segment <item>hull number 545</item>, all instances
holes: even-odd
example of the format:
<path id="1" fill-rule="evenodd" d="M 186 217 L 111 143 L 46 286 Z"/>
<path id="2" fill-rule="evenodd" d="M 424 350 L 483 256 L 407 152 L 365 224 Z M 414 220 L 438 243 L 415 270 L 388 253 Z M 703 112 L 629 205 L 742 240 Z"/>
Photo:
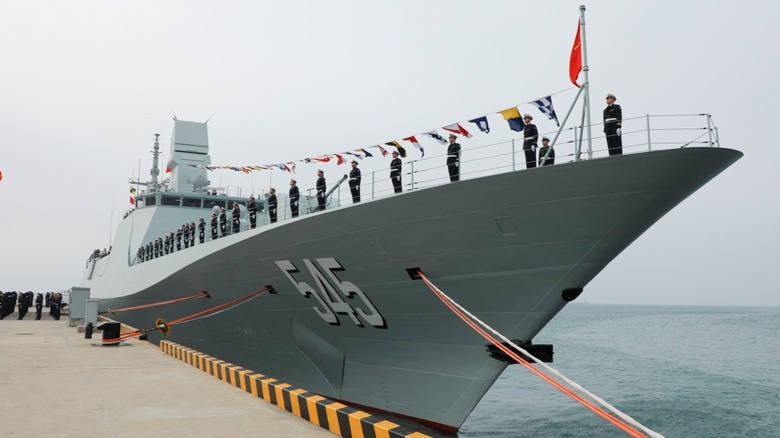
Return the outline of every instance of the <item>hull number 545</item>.
<path id="1" fill-rule="evenodd" d="M 384 318 L 374 306 L 366 295 L 354 283 L 347 281 L 341 281 L 334 272 L 345 270 L 336 259 L 332 258 L 315 258 L 316 264 L 308 259 L 303 259 L 303 263 L 311 275 L 317 287 L 317 291 L 305 281 L 297 281 L 293 276 L 301 271 L 289 260 L 274 261 L 277 265 L 296 288 L 304 297 L 316 300 L 319 304 L 313 307 L 314 311 L 325 321 L 334 325 L 340 325 L 339 315 L 345 315 L 360 327 L 364 327 L 364 322 L 378 328 L 386 328 L 386 323 Z M 318 269 L 318 265 L 323 269 Z"/>

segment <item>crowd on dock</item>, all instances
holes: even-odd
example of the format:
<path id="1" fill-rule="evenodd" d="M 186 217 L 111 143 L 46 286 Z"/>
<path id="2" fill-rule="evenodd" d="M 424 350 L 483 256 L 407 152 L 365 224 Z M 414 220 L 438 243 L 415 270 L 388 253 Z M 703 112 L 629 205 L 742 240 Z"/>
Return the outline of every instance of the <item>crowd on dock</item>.
<path id="1" fill-rule="evenodd" d="M 35 320 L 41 319 L 42 313 L 44 307 L 49 309 L 49 313 L 54 319 L 59 320 L 63 305 L 62 301 L 63 297 L 60 292 L 33 293 L 32 291 L 20 292 L 13 291 L 5 292 L 0 291 L 0 320 L 4 319 L 13 313 L 18 310 L 18 320 L 24 319 L 30 308 L 35 307 Z"/>

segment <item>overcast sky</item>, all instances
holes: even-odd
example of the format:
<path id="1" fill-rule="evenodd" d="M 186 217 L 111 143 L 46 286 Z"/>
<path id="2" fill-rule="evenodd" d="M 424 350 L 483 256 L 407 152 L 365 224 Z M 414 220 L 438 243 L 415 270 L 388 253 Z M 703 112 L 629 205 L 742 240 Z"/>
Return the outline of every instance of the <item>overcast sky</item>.
<path id="1" fill-rule="evenodd" d="M 94 248 L 107 248 L 122 214 L 128 209 L 128 177 L 148 174 L 154 133 L 160 133 L 167 158 L 174 114 L 181 120 L 208 121 L 213 164 L 251 165 L 293 160 L 377 144 L 494 112 L 552 93 L 559 114 L 566 112 L 575 94 L 568 79 L 568 64 L 581 2 L 351 1 L 222 2 L 182 1 L 5 1 L 0 19 L 0 228 L 0 290 L 60 290 L 78 284 L 86 258 Z M 671 1 L 636 2 L 602 1 L 589 5 L 586 13 L 593 119 L 599 121 L 606 92 L 616 93 L 625 118 L 654 114 L 712 113 L 723 146 L 743 151 L 746 156 L 672 211 L 625 251 L 588 286 L 580 299 L 595 303 L 753 305 L 780 305 L 774 274 L 780 260 L 778 146 L 773 138 L 780 71 L 777 54 L 779 2 Z M 272 184 L 284 186 L 289 176 L 279 172 L 238 176 L 224 170 L 210 173 L 212 182 L 264 188 Z M 296 173 L 304 188 L 313 185 L 315 165 L 301 165 Z M 386 171 L 389 159 L 362 162 L 363 172 Z M 476 137 L 463 143 L 464 153 L 491 140 Z M 535 122 L 546 133 L 555 127 L 537 112 Z M 432 143 L 425 143 L 429 155 L 443 152 Z M 326 168 L 334 177 L 348 169 Z"/>

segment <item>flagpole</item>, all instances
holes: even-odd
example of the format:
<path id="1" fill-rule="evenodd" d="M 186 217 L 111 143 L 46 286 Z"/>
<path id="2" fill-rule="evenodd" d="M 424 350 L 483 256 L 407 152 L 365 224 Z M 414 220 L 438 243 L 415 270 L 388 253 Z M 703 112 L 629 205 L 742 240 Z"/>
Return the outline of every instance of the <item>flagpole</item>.
<path id="1" fill-rule="evenodd" d="M 589 85 L 589 74 L 588 76 L 589 68 L 587 58 L 587 50 L 585 24 L 585 12 L 586 8 L 585 5 L 580 5 L 580 12 L 581 40 L 583 51 L 583 62 L 584 82 L 583 87 L 585 90 L 584 103 L 584 107 L 586 114 L 586 123 L 588 147 L 588 159 L 592 158 L 592 144 L 591 119 Z"/>

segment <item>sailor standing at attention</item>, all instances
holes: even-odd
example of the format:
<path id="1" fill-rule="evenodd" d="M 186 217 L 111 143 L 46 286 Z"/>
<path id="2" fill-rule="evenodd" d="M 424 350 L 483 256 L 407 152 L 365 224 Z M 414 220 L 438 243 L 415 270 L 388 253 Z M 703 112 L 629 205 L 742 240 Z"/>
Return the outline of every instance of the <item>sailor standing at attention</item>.
<path id="1" fill-rule="evenodd" d="M 202 216 L 199 220 L 198 226 L 199 238 L 199 244 L 203 244 L 205 240 L 205 222 Z"/>
<path id="2" fill-rule="evenodd" d="M 300 195 L 299 193 L 299 189 L 296 184 L 296 180 L 291 179 L 290 184 L 289 194 L 291 214 L 292 218 L 298 217 L 299 205 L 299 199 Z"/>
<path id="3" fill-rule="evenodd" d="M 326 200 L 326 181 L 324 177 L 324 173 L 322 170 L 318 170 L 317 174 L 318 178 L 316 184 L 316 190 L 317 190 L 316 194 L 318 202 L 318 209 L 321 211 L 325 210 Z"/>
<path id="4" fill-rule="evenodd" d="M 606 137 L 609 155 L 622 155 L 622 140 L 621 135 L 622 113 L 620 105 L 615 104 L 616 96 L 609 92 L 606 97 L 607 107 L 603 110 L 604 132 Z"/>
<path id="5" fill-rule="evenodd" d="M 539 166 L 548 165 L 554 165 L 555 152 L 553 147 L 552 149 L 549 144 L 549 138 L 545 136 L 546 137 L 542 137 L 542 146 L 539 150 Z M 545 155 L 547 157 L 545 160 Z"/>
<path id="6" fill-rule="evenodd" d="M 449 140 L 450 144 L 447 150 L 447 164 L 450 180 L 452 182 L 459 181 L 460 168 L 459 168 L 461 149 L 460 144 L 456 142 L 457 136 L 454 134 L 449 134 Z"/>
<path id="7" fill-rule="evenodd" d="M 240 229 L 240 210 L 237 202 L 233 202 L 233 208 L 231 213 L 232 225 L 232 233 L 237 234 Z"/>
<path id="8" fill-rule="evenodd" d="M 527 113 L 523 118 L 525 123 L 523 148 L 525 155 L 527 168 L 532 168 L 536 167 L 536 152 L 538 145 L 538 128 L 532 123 L 533 117 Z"/>
<path id="9" fill-rule="evenodd" d="M 182 227 L 182 232 L 184 240 L 184 245 L 185 249 L 190 247 L 189 246 L 190 236 L 189 228 L 189 224 L 185 223 L 184 223 Z"/>
<path id="10" fill-rule="evenodd" d="M 399 156 L 399 152 L 395 150 L 392 153 L 393 159 L 390 164 L 390 168 L 391 170 L 390 175 L 392 184 L 394 189 L 394 193 L 401 193 L 402 191 L 401 175 L 402 167 L 402 162 Z"/>
<path id="11" fill-rule="evenodd" d="M 353 203 L 359 203 L 360 201 L 361 170 L 357 167 L 358 165 L 357 160 L 352 160 L 351 163 L 352 168 L 349 174 L 349 187 L 352 195 Z"/>
<path id="12" fill-rule="evenodd" d="M 219 220 L 220 228 L 220 233 L 223 238 L 226 234 L 227 232 L 226 223 L 226 214 L 225 209 L 223 206 L 220 210 Z"/>
<path id="13" fill-rule="evenodd" d="M 277 211 L 278 203 L 275 189 L 271 187 L 269 191 L 268 202 L 268 209 L 269 213 L 270 223 L 274 223 L 277 222 Z"/>
<path id="14" fill-rule="evenodd" d="M 257 207 L 255 203 L 255 199 L 251 194 L 247 202 L 247 210 L 249 214 L 250 226 L 251 230 L 252 229 L 256 228 L 256 219 Z"/>
<path id="15" fill-rule="evenodd" d="M 211 220 L 210 224 L 211 228 L 211 236 L 212 240 L 214 240 L 218 238 L 217 229 L 218 224 L 217 220 L 217 216 L 215 212 L 212 212 Z"/>

